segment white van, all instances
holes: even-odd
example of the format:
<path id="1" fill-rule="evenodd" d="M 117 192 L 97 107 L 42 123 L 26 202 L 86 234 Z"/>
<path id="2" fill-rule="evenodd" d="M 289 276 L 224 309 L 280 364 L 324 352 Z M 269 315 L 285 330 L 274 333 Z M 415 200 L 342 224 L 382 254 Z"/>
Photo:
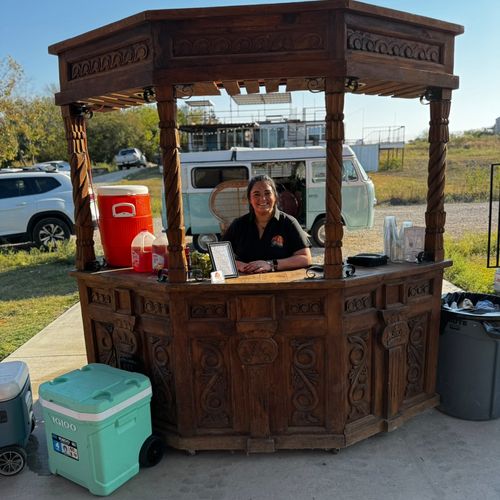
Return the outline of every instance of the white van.
<path id="1" fill-rule="evenodd" d="M 199 251 L 206 252 L 208 243 L 216 241 L 220 238 L 220 223 L 211 211 L 209 203 L 211 192 L 222 182 L 232 180 L 248 180 L 255 175 L 266 174 L 273 178 L 278 188 L 280 209 L 294 216 L 311 236 L 317 245 L 324 246 L 325 240 L 325 205 L 326 149 L 320 145 L 312 147 L 280 148 L 234 148 L 230 150 L 189 153 L 181 153 L 181 164 L 183 196 L 184 222 L 187 234 L 193 236 L 194 247 Z M 347 229 L 359 229 L 373 227 L 375 198 L 374 187 L 350 146 L 343 146 L 342 220 Z M 166 223 L 165 206 L 162 212 L 163 226 L 167 227 Z"/>

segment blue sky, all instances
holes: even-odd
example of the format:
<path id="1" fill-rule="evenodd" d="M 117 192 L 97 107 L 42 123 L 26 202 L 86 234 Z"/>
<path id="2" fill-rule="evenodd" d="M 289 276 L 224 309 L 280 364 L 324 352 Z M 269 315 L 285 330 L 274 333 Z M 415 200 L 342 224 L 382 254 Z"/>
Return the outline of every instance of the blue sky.
<path id="1" fill-rule="evenodd" d="M 48 85 L 58 83 L 57 58 L 48 54 L 47 46 L 144 10 L 268 3 L 283 3 L 282 1 L 236 0 L 144 0 L 140 2 L 129 0 L 86 0 L 82 2 L 67 0 L 22 0 L 18 2 L 2 2 L 2 28 L 0 32 L 0 59 L 11 54 L 23 67 L 27 78 L 26 91 L 40 94 L 46 93 Z M 500 0 L 374 0 L 374 4 L 459 24 L 465 26 L 465 33 L 456 39 L 455 54 L 455 72 L 460 78 L 460 87 L 453 95 L 450 118 L 450 130 L 454 132 L 492 126 L 500 113 L 500 57 L 497 52 L 500 45 L 498 31 L 500 24 Z M 348 139 L 359 139 L 369 127 L 405 125 L 407 139 L 426 131 L 429 119 L 429 108 L 420 104 L 417 100 L 410 100 L 348 95 L 346 101 L 346 135 Z M 323 94 L 298 93 L 293 95 L 293 106 L 297 108 L 323 106 Z M 225 98 L 212 99 L 218 110 L 229 110 L 229 100 Z"/>

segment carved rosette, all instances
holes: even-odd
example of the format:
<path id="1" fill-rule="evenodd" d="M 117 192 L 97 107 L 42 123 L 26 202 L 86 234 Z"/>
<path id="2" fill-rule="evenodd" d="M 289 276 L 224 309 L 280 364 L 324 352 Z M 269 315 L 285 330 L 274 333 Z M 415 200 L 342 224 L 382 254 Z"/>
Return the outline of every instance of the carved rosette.
<path id="1" fill-rule="evenodd" d="M 201 413 L 200 418 L 200 423 L 202 427 L 215 428 L 224 428 L 230 425 L 229 407 L 230 401 L 228 376 L 223 353 L 226 343 L 223 341 L 200 341 L 196 342 L 201 352 L 200 361 L 200 372 L 198 376 L 198 384 L 201 390 L 199 401 Z"/>
<path id="2" fill-rule="evenodd" d="M 95 340 L 96 358 L 97 362 L 105 364 L 110 366 L 117 367 L 117 359 L 116 352 L 113 340 L 113 332 L 114 328 L 113 324 L 94 321 L 93 323 L 95 332 Z"/>
<path id="3" fill-rule="evenodd" d="M 292 405 L 291 425 L 296 426 L 312 426 L 321 424 L 321 420 L 318 414 L 320 400 L 318 390 L 320 375 L 318 364 L 318 356 L 314 345 L 316 341 L 309 339 L 296 339 L 291 341 L 292 355 L 291 379 L 293 392 L 291 401 Z"/>
<path id="4" fill-rule="evenodd" d="M 191 319 L 197 319 L 220 318 L 227 318 L 227 306 L 225 302 L 220 303 L 204 304 L 192 304 L 189 309 L 189 314 Z"/>
<path id="5" fill-rule="evenodd" d="M 240 341 L 237 348 L 238 355 L 241 361 L 245 365 L 259 365 L 272 363 L 278 357 L 278 346 L 273 339 L 262 339 L 245 339 Z"/>
<path id="6" fill-rule="evenodd" d="M 154 316 L 167 317 L 170 315 L 169 304 L 161 302 L 155 301 L 151 299 L 144 298 L 143 307 L 144 313 L 149 314 Z"/>
<path id="7" fill-rule="evenodd" d="M 405 399 L 423 393 L 424 379 L 425 346 L 426 344 L 426 315 L 423 315 L 410 319 L 408 323 L 410 332 L 407 349 L 407 384 L 405 392 Z"/>
<path id="8" fill-rule="evenodd" d="M 383 331 L 381 339 L 382 344 L 387 350 L 407 343 L 409 335 L 409 330 L 406 311 L 400 309 L 396 310 L 384 310 L 380 312 L 386 325 Z"/>
<path id="9" fill-rule="evenodd" d="M 323 300 L 319 300 L 311 302 L 305 302 L 291 301 L 287 302 L 285 306 L 286 310 L 286 314 L 290 316 L 311 316 L 324 315 L 324 305 Z"/>
<path id="10" fill-rule="evenodd" d="M 171 359 L 171 339 L 163 337 L 151 336 L 148 339 L 151 379 L 153 392 L 155 396 L 152 400 L 152 409 L 154 417 L 176 426 L 177 420 L 177 410 L 175 386 L 175 382 Z"/>
<path id="11" fill-rule="evenodd" d="M 90 303 L 107 306 L 111 306 L 112 300 L 111 293 L 106 289 L 91 288 L 90 291 Z"/>
<path id="12" fill-rule="evenodd" d="M 372 296 L 369 294 L 366 295 L 353 297 L 346 299 L 344 306 L 344 311 L 349 314 L 354 313 L 368 309 L 373 306 L 372 300 Z"/>
<path id="13" fill-rule="evenodd" d="M 402 58 L 435 63 L 441 63 L 441 53 L 439 45 L 412 41 L 365 32 L 359 30 L 347 29 L 347 48 L 356 51 L 368 52 L 385 56 Z"/>
<path id="14" fill-rule="evenodd" d="M 145 61 L 149 59 L 151 54 L 150 43 L 147 39 L 106 53 L 100 54 L 91 58 L 79 60 L 74 62 L 69 65 L 70 80 L 75 80 L 84 77 L 101 73 L 119 68 L 125 67 Z"/>
<path id="15" fill-rule="evenodd" d="M 429 281 L 425 281 L 427 282 L 424 282 L 409 286 L 407 294 L 408 298 L 416 298 L 422 296 L 430 295 L 431 287 L 431 285 Z"/>
<path id="16" fill-rule="evenodd" d="M 173 55 L 177 58 L 183 57 L 202 56 L 236 55 L 243 54 L 257 54 L 261 56 L 266 53 L 287 52 L 291 51 L 300 52 L 325 49 L 325 36 L 321 33 L 294 30 L 293 32 L 285 32 L 265 33 L 243 36 L 238 34 L 222 36 L 218 34 L 201 36 L 195 35 L 173 40 Z"/>
<path id="17" fill-rule="evenodd" d="M 349 355 L 349 366 L 348 379 L 349 383 L 348 396 L 348 423 L 368 415 L 370 412 L 370 388 L 369 365 L 369 332 L 367 331 L 356 335 L 351 335 L 347 338 L 349 345 L 348 349 Z"/>

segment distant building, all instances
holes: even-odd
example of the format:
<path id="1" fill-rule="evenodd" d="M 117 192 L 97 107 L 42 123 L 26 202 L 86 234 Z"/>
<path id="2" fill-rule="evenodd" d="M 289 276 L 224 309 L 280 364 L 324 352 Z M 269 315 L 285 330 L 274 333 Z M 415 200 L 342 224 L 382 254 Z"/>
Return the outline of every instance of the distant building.
<path id="1" fill-rule="evenodd" d="M 499 116 L 496 120 L 495 124 L 493 128 L 493 132 L 496 134 L 500 134 L 500 118 Z"/>

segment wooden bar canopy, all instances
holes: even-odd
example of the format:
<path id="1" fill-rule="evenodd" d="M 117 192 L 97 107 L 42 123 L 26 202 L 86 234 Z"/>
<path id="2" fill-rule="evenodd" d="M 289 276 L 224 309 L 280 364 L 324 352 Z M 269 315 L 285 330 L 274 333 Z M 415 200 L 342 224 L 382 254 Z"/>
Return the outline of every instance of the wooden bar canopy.
<path id="1" fill-rule="evenodd" d="M 445 266 L 443 245 L 446 151 L 451 94 L 459 85 L 453 70 L 455 37 L 463 32 L 462 26 L 350 0 L 324 0 L 308 2 L 230 7 L 146 11 L 49 47 L 49 52 L 59 57 L 60 89 L 55 102 L 62 107 L 68 143 L 76 213 L 77 269 L 88 359 L 144 372 L 152 378 L 154 427 L 171 445 L 185 449 L 244 449 L 248 451 L 273 451 L 279 448 L 342 447 L 397 425 L 418 412 L 436 404 L 435 379 L 442 274 Z M 290 90 L 324 91 L 326 112 L 326 233 L 324 278 L 308 282 L 301 273 L 280 273 L 268 278 L 237 278 L 224 285 L 197 285 L 187 280 L 176 103 L 179 98 L 226 94 L 277 92 L 281 87 Z M 342 248 L 341 191 L 345 93 L 417 98 L 430 102 L 428 187 L 424 265 L 392 265 L 347 279 L 342 276 Z M 89 163 L 85 119 L 88 114 L 127 108 L 155 101 L 158 108 L 169 241 L 169 283 L 161 284 L 127 270 L 92 272 L 94 253 L 88 191 Z"/>

